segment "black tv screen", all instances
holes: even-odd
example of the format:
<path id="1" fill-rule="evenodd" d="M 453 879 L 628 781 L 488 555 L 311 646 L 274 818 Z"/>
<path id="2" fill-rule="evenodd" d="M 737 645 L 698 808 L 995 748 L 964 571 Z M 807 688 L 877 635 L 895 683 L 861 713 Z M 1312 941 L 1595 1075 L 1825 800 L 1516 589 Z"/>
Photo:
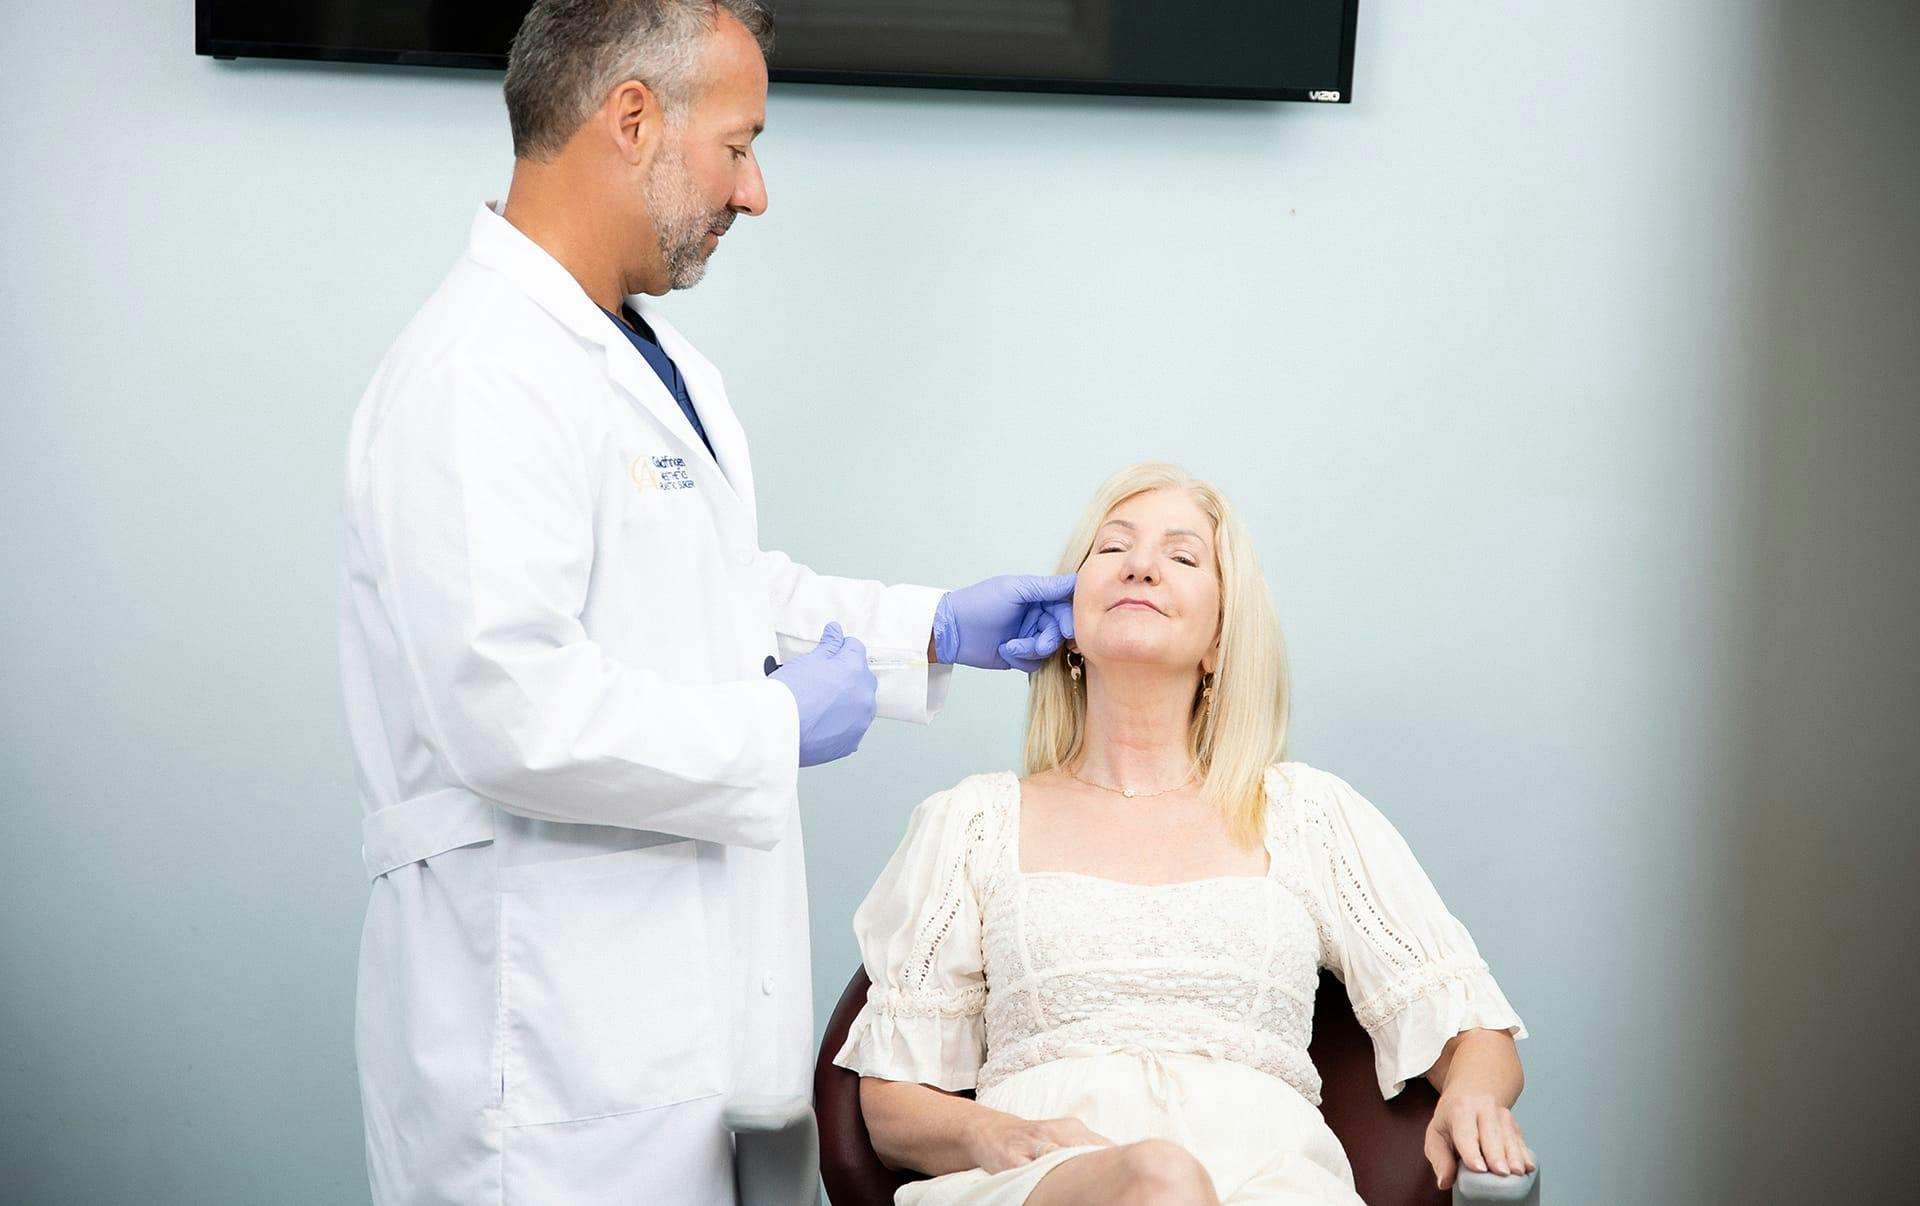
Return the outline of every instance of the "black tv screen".
<path id="1" fill-rule="evenodd" d="M 776 34 L 770 74 L 775 81 L 1344 102 L 1350 99 L 1357 0 L 906 0 L 772 0 Z M 214 57 L 266 57 L 500 69 L 529 0 L 196 0 L 196 51 Z"/>

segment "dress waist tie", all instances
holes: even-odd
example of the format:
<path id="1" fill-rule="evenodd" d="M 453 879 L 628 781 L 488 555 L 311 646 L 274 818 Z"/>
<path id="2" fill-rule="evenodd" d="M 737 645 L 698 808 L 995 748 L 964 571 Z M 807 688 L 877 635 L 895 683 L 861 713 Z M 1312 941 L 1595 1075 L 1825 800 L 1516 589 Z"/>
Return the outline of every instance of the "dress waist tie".
<path id="1" fill-rule="evenodd" d="M 1156 1105 L 1165 1110 L 1175 1103 L 1185 1101 L 1186 1095 L 1164 1061 L 1164 1055 L 1196 1055 L 1216 1060 L 1224 1058 L 1224 1050 L 1219 1044 L 1209 1043 L 1190 1046 L 1161 1049 L 1137 1043 L 1113 1044 L 1078 1043 L 1065 1046 L 1060 1053 L 1063 1058 L 1080 1058 L 1113 1055 L 1125 1055 L 1139 1059 L 1143 1064 L 1149 1091 Z"/>

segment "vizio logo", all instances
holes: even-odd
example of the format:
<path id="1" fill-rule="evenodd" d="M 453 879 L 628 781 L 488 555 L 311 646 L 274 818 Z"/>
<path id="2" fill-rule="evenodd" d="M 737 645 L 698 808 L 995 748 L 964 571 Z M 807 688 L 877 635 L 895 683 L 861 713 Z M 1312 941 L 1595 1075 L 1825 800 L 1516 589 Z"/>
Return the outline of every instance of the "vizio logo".
<path id="1" fill-rule="evenodd" d="M 1342 94 L 1337 90 L 1314 90 L 1309 92 L 1309 99 L 1324 102 L 1339 102 Z"/>

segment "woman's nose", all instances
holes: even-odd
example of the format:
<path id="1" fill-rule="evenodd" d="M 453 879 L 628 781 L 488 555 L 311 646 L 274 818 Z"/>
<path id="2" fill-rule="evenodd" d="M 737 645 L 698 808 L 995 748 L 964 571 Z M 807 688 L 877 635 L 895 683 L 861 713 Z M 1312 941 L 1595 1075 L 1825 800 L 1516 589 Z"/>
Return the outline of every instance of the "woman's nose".
<path id="1" fill-rule="evenodd" d="M 1141 581 L 1151 584 L 1156 582 L 1158 577 L 1156 563 L 1150 557 L 1130 556 L 1124 568 L 1126 581 Z"/>

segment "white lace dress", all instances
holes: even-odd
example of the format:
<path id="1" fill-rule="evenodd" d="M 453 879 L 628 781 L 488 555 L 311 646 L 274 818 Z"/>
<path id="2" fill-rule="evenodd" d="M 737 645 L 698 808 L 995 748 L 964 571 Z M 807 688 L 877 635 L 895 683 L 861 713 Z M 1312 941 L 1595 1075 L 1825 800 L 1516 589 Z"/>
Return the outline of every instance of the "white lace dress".
<path id="1" fill-rule="evenodd" d="M 922 803 L 904 839 L 854 918 L 871 991 L 834 1062 L 862 1075 L 975 1092 L 982 1105 L 1028 1118 L 1075 1117 L 1116 1143 L 1163 1137 L 1183 1144 L 1206 1166 L 1224 1203 L 1358 1204 L 1345 1155 L 1317 1110 L 1321 1082 L 1307 1055 L 1318 970 L 1328 967 L 1345 983 L 1357 1017 L 1372 1037 L 1381 1092 L 1389 1098 L 1431 1066 L 1450 1037 L 1477 1026 L 1526 1034 L 1464 929 L 1449 913 L 1392 824 L 1344 781 L 1301 763 L 1282 763 L 1268 771 L 1268 874 L 1142 886 L 1066 872 L 1022 873 L 1019 863 L 1019 782 L 1011 773 L 974 776 Z M 909 1184 L 895 1198 L 899 1204 L 1019 1204 L 1047 1172 L 1090 1148 L 1066 1148 L 997 1175 L 976 1169 Z"/>

